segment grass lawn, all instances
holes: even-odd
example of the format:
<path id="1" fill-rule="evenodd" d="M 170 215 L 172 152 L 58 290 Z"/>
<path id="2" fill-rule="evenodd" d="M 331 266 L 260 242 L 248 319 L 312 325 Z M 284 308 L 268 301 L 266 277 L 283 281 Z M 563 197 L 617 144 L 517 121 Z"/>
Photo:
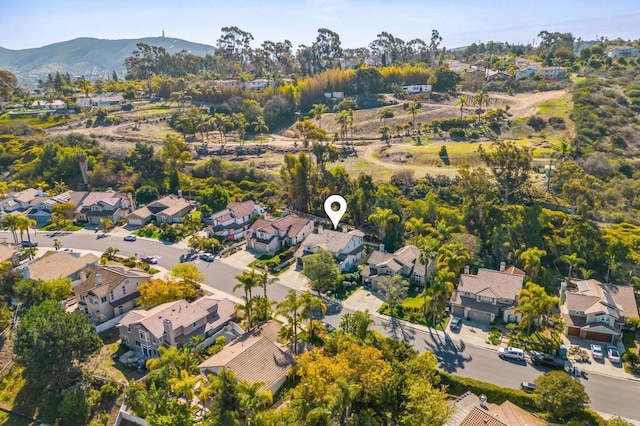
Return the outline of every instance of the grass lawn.
<path id="1" fill-rule="evenodd" d="M 560 97 L 562 98 L 553 99 L 540 103 L 539 106 L 538 114 L 553 117 L 566 117 L 569 113 L 571 109 L 571 104 L 570 100 L 566 97 Z"/>
<path id="2" fill-rule="evenodd" d="M 155 231 L 152 233 L 147 233 L 141 232 L 141 228 L 132 232 L 133 235 L 141 236 L 143 237 L 156 239 L 160 240 L 161 236 L 161 232 L 159 231 Z"/>
<path id="3" fill-rule="evenodd" d="M 79 225 L 75 224 L 71 224 L 67 226 L 59 230 L 59 231 L 72 232 L 77 231 L 83 229 L 83 227 Z M 58 231 L 55 225 L 56 224 L 51 223 L 41 228 L 44 231 Z"/>

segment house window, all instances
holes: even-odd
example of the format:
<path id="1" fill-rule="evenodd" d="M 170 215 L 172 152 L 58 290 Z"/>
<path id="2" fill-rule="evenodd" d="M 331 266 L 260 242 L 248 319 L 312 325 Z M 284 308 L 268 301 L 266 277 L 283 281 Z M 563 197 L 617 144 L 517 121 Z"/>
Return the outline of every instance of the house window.
<path id="1" fill-rule="evenodd" d="M 113 302 L 114 299 L 114 294 L 112 290 L 110 293 L 110 297 Z"/>
<path id="2" fill-rule="evenodd" d="M 141 347 L 141 345 L 140 341 L 136 341 L 135 344 L 136 346 Z"/>
<path id="3" fill-rule="evenodd" d="M 139 330 L 139 334 L 140 338 L 144 340 L 148 340 L 148 338 L 146 332 L 142 330 Z"/>
<path id="4" fill-rule="evenodd" d="M 83 295 L 81 295 L 80 298 L 81 301 L 85 301 L 85 296 Z"/>
<path id="5" fill-rule="evenodd" d="M 123 284 L 122 289 L 123 295 L 126 295 L 126 288 Z"/>
<path id="6" fill-rule="evenodd" d="M 193 327 L 195 328 L 198 327 L 199 323 L 199 321 L 197 321 L 193 323 Z"/>
<path id="7" fill-rule="evenodd" d="M 126 279 L 125 282 L 125 284 L 129 284 L 129 279 Z"/>
<path id="8" fill-rule="evenodd" d="M 479 301 L 483 302 L 487 302 L 489 303 L 493 302 L 494 299 L 489 297 L 483 296 L 479 296 Z"/>
<path id="9" fill-rule="evenodd" d="M 119 314 L 123 314 L 124 313 L 124 309 L 122 305 L 118 307 Z"/>
<path id="10" fill-rule="evenodd" d="M 124 343 L 128 343 L 128 336 L 124 335 L 122 337 L 122 342 Z"/>

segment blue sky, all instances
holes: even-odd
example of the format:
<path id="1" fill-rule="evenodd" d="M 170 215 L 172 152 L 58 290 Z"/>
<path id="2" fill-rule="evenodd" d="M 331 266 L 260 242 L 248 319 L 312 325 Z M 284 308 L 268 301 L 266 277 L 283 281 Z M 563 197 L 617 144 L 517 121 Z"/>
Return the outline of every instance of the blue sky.
<path id="1" fill-rule="evenodd" d="M 230 1 L 210 0 L 14 0 L 4 2 L 0 19 L 0 46 L 12 49 L 36 47 L 80 37 L 116 39 L 159 36 L 164 28 L 166 36 L 214 45 L 222 26 L 237 26 L 253 34 L 256 47 L 264 40 L 281 41 L 288 38 L 295 46 L 313 43 L 318 28 L 328 28 L 340 34 L 343 47 L 359 47 L 368 45 L 383 30 L 407 41 L 414 38 L 421 38 L 428 42 L 432 28 L 438 29 L 443 39 L 442 45 L 451 48 L 467 45 L 475 41 L 489 41 L 531 42 L 541 30 L 569 32 L 586 40 L 601 36 L 612 38 L 635 39 L 640 37 L 640 0 L 510 0 L 441 0 L 437 1 L 401 0 L 265 0 L 261 1 L 245 0 Z"/>

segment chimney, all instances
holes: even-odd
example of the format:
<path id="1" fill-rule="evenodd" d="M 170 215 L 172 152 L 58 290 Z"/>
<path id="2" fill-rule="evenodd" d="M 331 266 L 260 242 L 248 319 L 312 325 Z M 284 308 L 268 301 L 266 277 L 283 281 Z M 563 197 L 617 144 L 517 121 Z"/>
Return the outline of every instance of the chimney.
<path id="1" fill-rule="evenodd" d="M 348 226 L 343 226 L 342 228 L 342 232 L 345 233 L 347 233 L 348 232 L 347 227 Z"/>
<path id="2" fill-rule="evenodd" d="M 379 246 L 379 251 L 383 253 L 385 253 L 385 245 L 382 243 L 380 243 Z"/>
<path id="3" fill-rule="evenodd" d="M 86 281 L 87 278 L 86 273 L 84 270 L 81 270 L 79 274 L 81 281 Z"/>
<path id="4" fill-rule="evenodd" d="M 129 212 L 132 212 L 135 208 L 135 206 L 132 195 L 129 191 L 129 193 L 127 193 L 127 196 L 129 204 L 128 208 Z"/>
<path id="5" fill-rule="evenodd" d="M 482 393 L 479 397 L 480 407 L 486 410 L 487 408 L 488 410 L 487 401 L 487 396 L 483 394 Z"/>
<path id="6" fill-rule="evenodd" d="M 566 281 L 562 281 L 561 283 L 560 294 L 559 305 L 563 305 L 565 302 L 566 297 L 567 283 Z"/>
<path id="7" fill-rule="evenodd" d="M 170 346 L 174 346 L 176 345 L 175 338 L 175 333 L 173 329 L 171 320 L 167 319 L 166 319 L 164 320 L 163 321 L 163 327 L 165 336 L 165 340 Z"/>
<path id="8" fill-rule="evenodd" d="M 500 262 L 500 272 L 504 272 L 506 267 L 506 263 L 503 261 L 504 262 Z"/>
<path id="9" fill-rule="evenodd" d="M 465 265 L 464 269 L 464 273 L 465 275 L 469 275 L 470 273 L 470 267 L 469 265 Z"/>
<path id="10" fill-rule="evenodd" d="M 96 273 L 95 276 L 96 286 L 99 286 L 103 284 L 103 282 L 102 277 L 100 273 Z"/>
<path id="11" fill-rule="evenodd" d="M 324 225 L 320 224 L 318 226 L 318 234 L 322 234 L 324 230 L 323 226 Z"/>
<path id="12" fill-rule="evenodd" d="M 23 277 L 26 279 L 30 279 L 30 272 L 28 267 L 24 267 L 22 271 Z"/>
<path id="13" fill-rule="evenodd" d="M 178 197 L 182 198 L 182 190 L 178 189 Z"/>

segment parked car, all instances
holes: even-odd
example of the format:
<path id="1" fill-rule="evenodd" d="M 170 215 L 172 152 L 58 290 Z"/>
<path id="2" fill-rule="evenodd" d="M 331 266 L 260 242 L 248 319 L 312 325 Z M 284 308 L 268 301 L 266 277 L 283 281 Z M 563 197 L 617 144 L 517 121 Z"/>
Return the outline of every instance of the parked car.
<path id="1" fill-rule="evenodd" d="M 209 262 L 213 262 L 214 260 L 214 255 L 210 253 L 203 253 L 198 257 L 202 260 Z"/>
<path id="2" fill-rule="evenodd" d="M 453 331 L 459 330 L 461 328 L 462 320 L 461 318 L 457 317 L 453 317 L 450 323 L 450 330 Z"/>
<path id="3" fill-rule="evenodd" d="M 503 358 L 508 358 L 515 359 L 519 361 L 525 360 L 524 359 L 524 352 L 522 349 L 510 347 L 506 347 L 508 348 L 499 348 L 498 353 L 499 357 L 505 359 Z"/>
<path id="4" fill-rule="evenodd" d="M 34 240 L 28 241 L 30 240 L 23 240 L 21 244 L 23 248 L 36 247 L 38 247 L 38 242 Z"/>
<path id="5" fill-rule="evenodd" d="M 535 383 L 531 382 L 522 382 L 520 386 L 520 388 L 526 392 L 532 393 L 536 388 L 537 386 Z"/>
<path id="6" fill-rule="evenodd" d="M 70 253 L 74 251 L 73 250 L 72 248 L 61 248 L 57 251 L 68 252 Z"/>
<path id="7" fill-rule="evenodd" d="M 106 233 L 102 233 L 97 235 L 97 239 L 99 239 L 107 237 L 107 234 Z"/>
<path id="8" fill-rule="evenodd" d="M 336 328 L 332 325 L 326 322 L 322 322 L 322 324 L 327 330 L 330 333 L 336 330 Z"/>
<path id="9" fill-rule="evenodd" d="M 544 365 L 556 369 L 565 369 L 565 360 L 561 359 L 562 358 L 557 358 L 549 354 L 544 353 L 537 351 L 531 351 L 530 353 L 531 361 L 533 365 Z"/>
<path id="10" fill-rule="evenodd" d="M 617 363 L 621 362 L 621 359 L 620 354 L 616 346 L 612 345 L 607 345 L 607 351 L 608 357 L 611 362 L 615 362 Z"/>
<path id="11" fill-rule="evenodd" d="M 597 344 L 591 344 L 590 346 L 592 358 L 595 359 L 602 360 L 604 357 L 601 345 Z"/>
<path id="12" fill-rule="evenodd" d="M 158 259 L 156 257 L 152 256 L 145 256 L 140 259 L 143 261 L 150 264 L 154 264 L 154 265 L 158 263 Z"/>
<path id="13" fill-rule="evenodd" d="M 124 241 L 127 241 L 132 242 L 137 240 L 137 239 L 136 235 L 131 234 L 124 237 Z"/>

